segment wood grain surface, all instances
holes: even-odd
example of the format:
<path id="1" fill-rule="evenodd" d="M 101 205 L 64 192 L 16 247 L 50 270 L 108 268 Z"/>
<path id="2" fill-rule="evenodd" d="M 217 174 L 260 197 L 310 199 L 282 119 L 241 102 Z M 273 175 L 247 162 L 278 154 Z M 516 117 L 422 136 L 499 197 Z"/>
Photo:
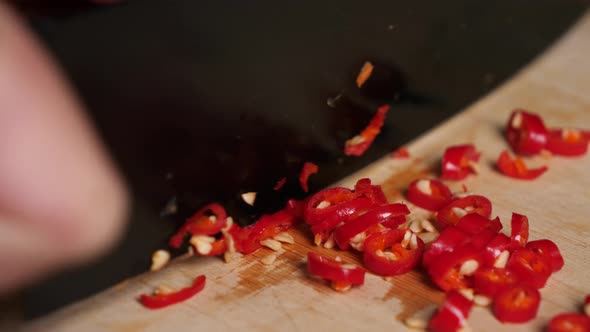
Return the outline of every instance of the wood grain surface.
<path id="1" fill-rule="evenodd" d="M 102 293 L 24 326 L 26 331 L 111 331 L 115 332 L 204 330 L 311 331 L 404 330 L 402 320 L 424 307 L 442 302 L 443 294 L 432 286 L 421 273 L 414 272 L 387 280 L 368 274 L 365 285 L 346 294 L 337 293 L 324 283 L 306 276 L 304 258 L 308 251 L 317 250 L 332 256 L 339 255 L 346 261 L 357 262 L 357 255 L 314 247 L 308 230 L 303 227 L 292 232 L 296 239 L 294 245 L 285 245 L 276 262 L 270 268 L 260 263 L 261 258 L 272 253 L 267 248 L 226 264 L 217 258 L 182 257 L 163 270 L 144 274 L 124 282 Z M 549 171 L 536 181 L 528 182 L 504 177 L 494 169 L 493 164 L 501 151 L 507 147 L 501 130 L 512 108 L 521 107 L 540 113 L 549 126 L 590 127 L 590 14 L 586 14 L 561 41 L 508 82 L 457 116 L 408 145 L 412 158 L 405 160 L 393 160 L 387 156 L 338 183 L 350 187 L 358 178 L 369 177 L 381 184 L 391 200 L 403 199 L 400 193 L 412 179 L 429 174 L 436 174 L 443 149 L 450 144 L 472 142 L 482 151 L 481 174 L 453 184 L 451 188 L 458 190 L 463 183 L 474 193 L 479 193 L 491 198 L 495 212 L 508 227 L 511 211 L 528 215 L 531 228 L 531 239 L 550 238 L 560 246 L 566 262 L 564 269 L 553 275 L 545 288 L 541 291 L 543 299 L 537 320 L 525 325 L 503 325 L 496 321 L 487 308 L 475 308 L 468 322 L 473 331 L 539 331 L 555 313 L 567 311 L 577 311 L 584 295 L 590 292 L 590 285 L 585 276 L 590 270 L 589 242 L 590 232 L 590 156 L 579 158 L 550 158 L 536 157 L 527 161 L 532 165 L 549 165 Z M 187 285 L 198 274 L 207 274 L 207 286 L 201 294 L 182 304 L 156 311 L 145 310 L 136 300 L 138 294 L 150 292 L 160 284 L 181 287 Z M 395 106 L 389 116 L 395 117 Z"/>

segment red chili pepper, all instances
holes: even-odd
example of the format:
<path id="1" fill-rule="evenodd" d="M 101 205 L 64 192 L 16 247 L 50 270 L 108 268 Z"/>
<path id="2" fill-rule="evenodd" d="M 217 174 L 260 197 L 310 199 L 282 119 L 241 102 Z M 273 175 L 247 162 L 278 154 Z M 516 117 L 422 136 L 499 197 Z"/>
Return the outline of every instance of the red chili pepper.
<path id="1" fill-rule="evenodd" d="M 236 241 L 236 250 L 244 254 L 248 254 L 260 248 L 260 241 L 270 238 L 282 232 L 286 231 L 292 227 L 295 221 L 295 217 L 284 210 L 282 210 L 270 215 L 263 215 L 256 223 L 240 229 L 236 237 L 234 237 Z"/>
<path id="2" fill-rule="evenodd" d="M 302 200 L 289 199 L 286 204 L 284 211 L 290 214 L 296 218 L 297 220 L 303 219 L 305 206 L 306 202 Z"/>
<path id="3" fill-rule="evenodd" d="M 508 286 L 517 285 L 518 279 L 514 273 L 507 269 L 483 267 L 477 270 L 474 275 L 474 289 L 475 293 L 483 295 L 492 298 L 502 289 Z"/>
<path id="4" fill-rule="evenodd" d="M 318 276 L 331 281 L 349 283 L 353 285 L 364 285 L 365 270 L 359 267 L 329 258 L 314 252 L 309 252 L 307 256 L 308 260 L 307 265 L 308 272 L 313 275 Z"/>
<path id="5" fill-rule="evenodd" d="M 547 332 L 590 332 L 590 318 L 582 314 L 574 313 L 566 313 L 564 314 L 560 314 L 552 318 L 547 328 Z"/>
<path id="6" fill-rule="evenodd" d="M 507 139 L 514 152 L 521 155 L 533 155 L 538 153 L 546 146 L 548 139 L 548 132 L 541 118 L 536 114 L 530 113 L 523 110 L 514 110 L 506 126 L 506 133 Z"/>
<path id="7" fill-rule="evenodd" d="M 313 225 L 323 221 L 338 209 L 340 204 L 350 201 L 356 197 L 355 193 L 348 188 L 334 187 L 320 191 L 309 198 L 304 209 L 304 219 L 306 223 Z"/>
<path id="8" fill-rule="evenodd" d="M 454 291 L 448 293 L 445 301 L 442 306 L 432 318 L 429 323 L 428 327 L 430 331 L 437 332 L 455 332 L 460 330 L 465 324 L 471 310 L 473 303 L 458 292 Z"/>
<path id="9" fill-rule="evenodd" d="M 274 191 L 278 191 L 279 190 L 285 185 L 287 180 L 286 177 L 282 177 L 276 184 L 273 188 Z"/>
<path id="10" fill-rule="evenodd" d="M 358 88 L 361 88 L 362 86 L 368 79 L 371 75 L 374 68 L 374 67 L 371 62 L 367 61 L 363 64 L 363 65 L 356 79 L 356 83 Z"/>
<path id="11" fill-rule="evenodd" d="M 317 173 L 319 169 L 317 165 L 311 162 L 305 162 L 302 168 L 300 175 L 299 174 L 299 179 L 301 187 L 304 191 L 304 192 L 308 192 L 309 191 L 308 184 L 308 179 L 310 175 L 315 174 Z"/>
<path id="12" fill-rule="evenodd" d="M 495 316 L 500 322 L 507 323 L 522 323 L 527 322 L 536 317 L 540 302 L 540 294 L 537 289 L 525 283 L 521 283 L 521 284 L 501 289 L 494 298 L 493 303 L 493 311 Z"/>
<path id="13" fill-rule="evenodd" d="M 373 273 L 384 276 L 390 276 L 404 274 L 416 267 L 420 260 L 424 247 L 423 241 L 409 230 L 396 229 L 374 234 L 367 238 L 364 245 L 363 263 Z M 417 240 L 413 246 L 411 242 L 405 248 L 401 243 L 407 231 Z"/>
<path id="14" fill-rule="evenodd" d="M 552 272 L 551 262 L 549 258 L 532 250 L 523 248 L 524 249 L 519 249 L 513 252 L 507 263 L 507 269 L 510 269 L 519 279 L 524 281 L 529 285 L 538 289 L 543 288 L 545 284 Z"/>
<path id="15" fill-rule="evenodd" d="M 560 271 L 564 264 L 564 260 L 556 244 L 550 240 L 546 239 L 532 241 L 527 243 L 526 248 L 550 258 L 551 264 L 551 268 L 553 272 Z"/>
<path id="16" fill-rule="evenodd" d="M 206 281 L 206 277 L 203 275 L 196 277 L 196 278 L 191 286 L 182 289 L 178 291 L 173 293 L 152 295 L 142 294 L 139 299 L 142 304 L 147 308 L 152 309 L 158 309 L 181 302 L 185 301 L 198 293 L 204 289 Z"/>
<path id="17" fill-rule="evenodd" d="M 526 216 L 515 213 L 512 213 L 511 224 L 511 239 L 512 245 L 516 248 L 521 247 L 525 247 L 528 241 L 529 233 L 529 226 L 528 219 Z"/>
<path id="18" fill-rule="evenodd" d="M 404 215 L 399 215 L 384 221 L 379 224 L 380 225 L 386 228 L 392 229 L 396 229 L 397 228 L 402 224 L 406 222 L 406 216 Z"/>
<path id="19" fill-rule="evenodd" d="M 457 248 L 461 247 L 469 242 L 470 240 L 467 235 L 462 231 L 455 227 L 448 227 L 442 231 L 436 240 L 432 242 L 428 249 L 423 255 L 422 264 L 425 268 L 429 268 L 429 267 L 434 261 L 438 259 L 441 254 L 454 251 Z"/>
<path id="20" fill-rule="evenodd" d="M 357 181 L 355 185 L 354 192 L 357 197 L 364 197 L 368 198 L 373 202 L 378 205 L 387 204 L 387 199 L 380 185 L 372 185 L 370 178 L 364 178 Z"/>
<path id="21" fill-rule="evenodd" d="M 586 154 L 588 149 L 588 144 L 590 139 L 585 138 L 581 131 L 574 129 L 554 129 L 549 131 L 549 137 L 546 148 L 547 150 L 556 155 L 567 156 L 580 156 Z"/>
<path id="22" fill-rule="evenodd" d="M 503 234 L 498 234 L 488 242 L 482 252 L 482 258 L 485 266 L 492 267 L 500 254 L 505 250 L 509 249 L 511 241 L 509 237 Z"/>
<path id="23" fill-rule="evenodd" d="M 410 157 L 410 153 L 409 152 L 405 146 L 403 146 L 391 153 L 391 158 L 396 159 L 406 159 Z"/>
<path id="24" fill-rule="evenodd" d="M 456 225 L 459 219 L 465 215 L 471 213 L 475 213 L 487 218 L 491 217 L 492 209 L 492 205 L 489 199 L 483 196 L 477 195 L 470 195 L 452 201 L 447 205 L 438 211 L 436 215 L 436 220 L 441 228 L 443 229 L 449 225 Z"/>
<path id="25" fill-rule="evenodd" d="M 479 233 L 486 229 L 487 229 L 495 233 L 497 233 L 502 229 L 502 225 L 498 217 L 497 219 L 491 220 L 476 213 L 469 213 L 458 220 L 456 227 L 466 233 L 474 235 Z"/>
<path id="26" fill-rule="evenodd" d="M 458 248 L 451 252 L 446 252 L 442 254 L 428 267 L 427 271 L 433 282 L 444 291 L 467 288 L 471 288 L 472 282 L 471 276 L 479 266 L 482 266 L 482 260 L 479 251 L 469 244 L 468 245 Z M 468 261 L 469 268 L 463 266 Z"/>
<path id="27" fill-rule="evenodd" d="M 481 154 L 477 152 L 473 144 L 467 144 L 465 145 L 460 145 L 448 147 L 443 154 L 442 163 L 442 172 L 441 179 L 448 180 L 461 180 L 468 176 L 471 173 L 475 173 L 473 164 L 478 162 Z"/>
<path id="28" fill-rule="evenodd" d="M 419 179 L 412 182 L 409 186 L 407 196 L 408 201 L 419 207 L 432 211 L 437 211 L 446 205 L 451 201 L 452 194 L 449 188 L 439 181 L 432 179 Z"/>
<path id="29" fill-rule="evenodd" d="M 182 245 L 187 233 L 194 235 L 212 235 L 220 232 L 226 225 L 227 214 L 224 208 L 220 204 L 212 203 L 201 208 L 183 224 L 177 232 L 169 240 L 169 245 L 174 248 L 178 248 Z M 207 215 L 206 212 L 212 212 L 211 216 Z"/>
<path id="30" fill-rule="evenodd" d="M 510 177 L 519 179 L 530 180 L 535 179 L 547 171 L 547 166 L 544 166 L 537 168 L 532 169 L 528 168 L 521 158 L 517 157 L 514 159 L 512 159 L 508 151 L 504 150 L 500 155 L 497 161 L 497 168 L 504 174 Z"/>
<path id="31" fill-rule="evenodd" d="M 326 217 L 323 221 L 312 225 L 311 228 L 314 235 L 320 234 L 322 236 L 322 240 L 326 240 L 333 229 L 339 225 L 347 222 L 350 218 L 375 206 L 368 198 L 362 197 L 361 198 L 357 198 L 350 201 L 339 204 L 337 209 L 333 210 L 331 214 Z"/>
<path id="32" fill-rule="evenodd" d="M 226 242 L 224 238 L 220 238 L 222 239 L 218 239 L 210 245 L 212 246 L 210 252 L 204 255 L 199 254 L 195 249 L 195 253 L 202 256 L 217 256 L 221 255 L 227 251 L 227 249 Z"/>
<path id="33" fill-rule="evenodd" d="M 367 127 L 358 135 L 346 141 L 344 151 L 347 156 L 361 156 L 368 149 L 375 139 L 378 134 L 379 134 L 384 123 L 385 117 L 389 109 L 389 105 L 384 105 L 379 107 L 377 111 Z"/>
<path id="34" fill-rule="evenodd" d="M 390 220 L 397 216 L 404 216 L 411 213 L 405 204 L 395 203 L 397 204 L 390 204 L 381 206 L 367 212 L 354 219 L 350 220 L 344 224 L 336 228 L 333 233 L 335 242 L 337 243 L 340 249 L 347 250 L 350 246 L 350 241 L 353 237 L 369 228 L 370 226 Z"/>

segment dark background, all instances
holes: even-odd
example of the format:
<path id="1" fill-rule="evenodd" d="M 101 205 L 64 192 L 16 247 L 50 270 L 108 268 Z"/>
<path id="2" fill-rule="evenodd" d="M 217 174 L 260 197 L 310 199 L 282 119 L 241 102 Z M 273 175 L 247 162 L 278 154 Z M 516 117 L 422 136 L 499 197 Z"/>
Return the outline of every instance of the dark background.
<path id="1" fill-rule="evenodd" d="M 138 0 L 112 6 L 81 6 L 80 2 L 56 1 L 42 8 L 30 1 L 23 1 L 32 26 L 56 57 L 75 86 L 129 184 L 134 196 L 133 211 L 125 240 L 106 257 L 90 265 L 66 272 L 25 291 L 26 316 L 35 317 L 101 290 L 148 268 L 152 251 L 165 245 L 168 234 L 200 205 L 210 201 L 221 201 L 241 224 L 251 222 L 259 213 L 279 208 L 287 197 L 304 197 L 295 180 L 302 163 L 309 160 L 320 165 L 320 173 L 310 179 L 311 191 L 321 188 L 401 146 L 490 91 L 541 52 L 571 25 L 587 5 L 576 0 L 500 1 L 359 1 L 355 0 L 275 1 Z M 359 132 L 369 121 L 377 105 L 392 103 L 384 129 L 369 151 L 361 158 L 345 157 L 342 152 L 344 141 Z M 375 73 L 363 89 L 354 88 L 354 78 L 365 59 L 377 64 Z M 254 209 L 239 201 L 239 193 L 257 190 L 260 194 Z M 178 204 L 178 214 L 160 217 L 161 210 L 173 196 Z M 281 176 L 290 177 L 286 189 L 276 194 L 271 189 Z M 326 101 L 341 93 L 340 97 L 331 108 Z"/>

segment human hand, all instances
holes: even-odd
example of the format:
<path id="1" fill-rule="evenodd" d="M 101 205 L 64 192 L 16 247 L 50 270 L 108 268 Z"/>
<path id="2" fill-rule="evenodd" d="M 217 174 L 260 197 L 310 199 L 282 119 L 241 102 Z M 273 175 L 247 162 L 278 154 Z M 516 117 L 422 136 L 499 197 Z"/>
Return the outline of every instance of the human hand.
<path id="1" fill-rule="evenodd" d="M 77 101 L 54 65 L 20 19 L 5 5 L 0 2 L 0 270 L 0 293 L 7 292 L 36 280 L 60 268 L 90 259 L 114 243 L 122 231 L 127 208 L 127 194 L 123 184 Z"/>

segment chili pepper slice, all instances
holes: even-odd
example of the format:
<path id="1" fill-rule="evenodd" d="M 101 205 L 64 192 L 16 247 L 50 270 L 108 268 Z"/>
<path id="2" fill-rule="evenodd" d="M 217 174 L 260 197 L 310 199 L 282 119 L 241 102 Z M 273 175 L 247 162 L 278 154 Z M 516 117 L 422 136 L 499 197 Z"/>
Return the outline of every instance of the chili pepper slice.
<path id="1" fill-rule="evenodd" d="M 497 161 L 497 168 L 504 174 L 510 177 L 518 179 L 528 180 L 532 180 L 537 178 L 548 170 L 547 166 L 543 166 L 538 168 L 528 168 L 521 158 L 517 157 L 512 159 L 508 151 L 504 150 L 500 155 Z"/>
<path id="2" fill-rule="evenodd" d="M 514 152 L 521 155 L 533 155 L 538 153 L 546 146 L 548 139 L 548 132 L 541 118 L 536 114 L 517 109 L 512 113 L 506 126 L 506 131 L 505 133 L 508 141 Z"/>
<path id="3" fill-rule="evenodd" d="M 305 202 L 304 200 L 289 199 L 286 204 L 284 211 L 290 214 L 296 218 L 298 220 L 303 219 L 304 216 Z"/>
<path id="4" fill-rule="evenodd" d="M 447 205 L 438 211 L 436 215 L 436 220 L 441 228 L 442 229 L 450 225 L 456 225 L 460 218 L 470 213 L 475 213 L 487 218 L 491 217 L 492 209 L 492 205 L 489 199 L 483 196 L 477 195 L 470 195 L 452 201 Z"/>
<path id="5" fill-rule="evenodd" d="M 205 286 L 206 281 L 206 277 L 203 275 L 199 275 L 201 276 L 196 277 L 192 285 L 173 293 L 161 294 L 152 295 L 142 294 L 139 299 L 143 306 L 150 309 L 158 309 L 166 307 L 177 303 L 182 302 L 192 297 L 203 290 Z"/>
<path id="6" fill-rule="evenodd" d="M 516 285 L 519 281 L 515 274 L 511 271 L 506 269 L 484 267 L 477 270 L 474 275 L 474 289 L 475 293 L 483 295 L 492 298 L 502 289 L 506 287 Z"/>
<path id="7" fill-rule="evenodd" d="M 405 204 L 397 203 L 380 206 L 367 212 L 354 219 L 350 220 L 344 224 L 336 228 L 333 233 L 335 241 L 341 250 L 347 250 L 350 246 L 350 241 L 353 237 L 369 228 L 370 226 L 387 221 L 397 216 L 404 216 L 409 214 L 410 212 Z"/>
<path id="8" fill-rule="evenodd" d="M 363 178 L 358 180 L 354 188 L 355 195 L 358 197 L 364 197 L 369 198 L 373 202 L 378 205 L 387 204 L 387 199 L 380 185 L 372 185 L 370 178 Z"/>
<path id="9" fill-rule="evenodd" d="M 546 239 L 532 241 L 527 243 L 526 248 L 550 258 L 552 272 L 560 271 L 564 264 L 564 260 L 561 254 L 557 245 L 553 241 Z"/>
<path id="10" fill-rule="evenodd" d="M 406 222 L 406 216 L 404 215 L 398 215 L 400 216 L 395 216 L 380 223 L 383 227 L 391 229 L 395 229 Z"/>
<path id="11" fill-rule="evenodd" d="M 308 199 L 304 209 L 304 218 L 305 222 L 312 225 L 323 221 L 338 209 L 340 204 L 350 201 L 356 197 L 355 193 L 350 189 L 339 187 L 334 187 L 320 191 L 313 195 Z"/>
<path id="12" fill-rule="evenodd" d="M 540 293 L 536 288 L 522 282 L 521 284 L 504 288 L 499 291 L 494 298 L 493 305 L 493 311 L 495 316 L 500 322 L 507 323 L 522 323 L 527 322 L 536 317 L 540 302 Z"/>
<path id="13" fill-rule="evenodd" d="M 498 218 L 491 220 L 476 213 L 469 213 L 458 220 L 456 227 L 466 233 L 474 235 L 479 233 L 486 229 L 487 229 L 495 233 L 497 233 L 502 229 L 502 225 Z"/>
<path id="14" fill-rule="evenodd" d="M 389 109 L 389 105 L 384 105 L 379 107 L 377 111 L 366 128 L 358 135 L 346 141 L 344 151 L 346 156 L 361 156 L 368 149 L 375 139 L 378 134 L 379 134 L 384 123 L 385 117 Z"/>
<path id="15" fill-rule="evenodd" d="M 282 232 L 286 231 L 292 227 L 295 221 L 295 217 L 283 209 L 271 215 L 262 215 L 256 223 L 240 229 L 238 233 L 234 238 L 236 243 L 236 250 L 244 254 L 248 254 L 255 251 L 261 247 L 260 241 L 270 238 Z"/>
<path id="16" fill-rule="evenodd" d="M 282 177 L 282 178 L 278 180 L 276 184 L 273 188 L 274 191 L 278 191 L 279 190 L 285 185 L 287 180 L 286 177 Z"/>
<path id="17" fill-rule="evenodd" d="M 307 269 L 310 274 L 332 281 L 349 283 L 353 285 L 360 285 L 364 284 L 365 270 L 357 266 L 350 264 L 343 263 L 314 252 L 309 252 L 307 256 L 308 260 L 307 265 Z"/>
<path id="18" fill-rule="evenodd" d="M 529 233 L 529 226 L 528 219 L 526 216 L 518 214 L 513 212 L 511 220 L 511 239 L 512 245 L 516 248 L 521 247 L 525 247 L 528 241 Z"/>
<path id="19" fill-rule="evenodd" d="M 546 148 L 547 150 L 556 155 L 567 156 L 581 156 L 587 153 L 589 140 L 584 137 L 581 131 L 574 129 L 554 129 L 549 131 L 549 137 Z"/>
<path id="20" fill-rule="evenodd" d="M 390 276 L 404 274 L 416 267 L 420 260 L 424 247 L 423 241 L 409 230 L 396 229 L 374 234 L 369 237 L 365 241 L 363 259 L 364 264 L 369 271 L 382 276 Z M 402 246 L 401 242 L 406 234 L 412 234 L 407 247 Z M 410 243 L 415 240 L 414 244 Z"/>
<path id="21" fill-rule="evenodd" d="M 464 145 L 459 145 L 448 147 L 443 154 L 442 163 L 442 170 L 441 179 L 448 180 L 461 180 L 465 178 L 471 173 L 475 173 L 473 164 L 479 162 L 480 154 L 475 149 L 474 144 L 466 144 Z"/>
<path id="22" fill-rule="evenodd" d="M 427 271 L 433 282 L 444 291 L 447 291 L 466 288 L 472 288 L 472 274 L 482 265 L 479 251 L 470 245 L 466 245 L 451 252 L 446 252 L 442 254 L 428 267 Z"/>
<path id="23" fill-rule="evenodd" d="M 419 179 L 412 182 L 409 186 L 407 193 L 407 200 L 419 207 L 432 211 L 437 211 L 446 205 L 451 201 L 452 194 L 449 188 L 441 182 L 433 179 Z"/>
<path id="24" fill-rule="evenodd" d="M 212 235 L 220 232 L 226 225 L 227 214 L 224 208 L 219 204 L 215 203 L 211 203 L 198 210 L 194 215 L 187 219 L 177 232 L 169 239 L 169 245 L 174 248 L 180 248 L 188 232 L 193 235 Z M 212 212 L 211 216 L 207 215 L 206 212 Z"/>
<path id="25" fill-rule="evenodd" d="M 361 197 L 338 205 L 338 209 L 334 210 L 324 221 L 312 225 L 311 228 L 314 235 L 320 234 L 322 236 L 322 240 L 326 240 L 331 231 L 340 224 L 347 223 L 350 218 L 375 206 L 368 198 Z"/>
<path id="26" fill-rule="evenodd" d="M 547 332 L 586 332 L 590 331 L 590 318 L 582 314 L 574 313 L 563 313 L 565 314 L 560 314 L 552 318 L 548 326 Z"/>
<path id="27" fill-rule="evenodd" d="M 429 330 L 435 332 L 455 332 L 460 330 L 465 324 L 471 310 L 473 303 L 468 299 L 456 291 L 452 291 L 447 294 L 445 301 L 442 306 L 431 319 L 428 326 Z"/>
<path id="28" fill-rule="evenodd" d="M 299 179 L 301 187 L 306 193 L 309 191 L 308 184 L 308 180 L 311 175 L 317 173 L 319 169 L 317 165 L 311 162 L 305 162 L 302 168 L 301 172 L 299 176 Z"/>
<path id="29" fill-rule="evenodd" d="M 394 159 L 406 159 L 410 157 L 411 156 L 409 152 L 405 146 L 401 146 L 396 150 L 391 153 L 391 158 Z"/>
<path id="30" fill-rule="evenodd" d="M 552 272 L 551 263 L 548 257 L 532 250 L 523 248 L 524 249 L 519 249 L 513 252 L 507 263 L 507 269 L 510 269 L 519 279 L 524 281 L 529 285 L 538 289 L 543 288 L 545 284 Z"/>
<path id="31" fill-rule="evenodd" d="M 367 80 L 371 75 L 374 68 L 373 64 L 371 62 L 367 61 L 363 64 L 363 65 L 356 79 L 356 83 L 358 88 L 361 88 L 362 86 Z"/>
<path id="32" fill-rule="evenodd" d="M 462 231 L 455 227 L 448 227 L 442 231 L 436 240 L 432 242 L 428 249 L 425 252 L 422 259 L 422 265 L 427 269 L 441 254 L 454 251 L 457 248 L 461 247 L 469 242 L 470 240 L 467 235 Z"/>
<path id="33" fill-rule="evenodd" d="M 511 242 L 510 238 L 503 234 L 498 234 L 488 242 L 482 252 L 482 258 L 485 266 L 492 267 L 500 254 L 505 250 L 509 249 Z"/>

